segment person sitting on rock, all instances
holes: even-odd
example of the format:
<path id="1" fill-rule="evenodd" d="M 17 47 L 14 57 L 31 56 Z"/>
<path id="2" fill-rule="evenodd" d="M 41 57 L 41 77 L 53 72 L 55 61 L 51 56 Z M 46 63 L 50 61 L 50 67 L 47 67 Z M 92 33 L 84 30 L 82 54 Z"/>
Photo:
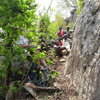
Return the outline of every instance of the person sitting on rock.
<path id="1" fill-rule="evenodd" d="M 67 31 L 64 33 L 66 36 L 66 38 L 70 38 L 71 30 L 70 32 L 70 27 L 67 27 Z"/>
<path id="2" fill-rule="evenodd" d="M 59 27 L 59 31 L 57 32 L 59 37 L 62 37 L 64 34 L 64 30 L 61 28 L 63 27 Z"/>
<path id="3" fill-rule="evenodd" d="M 58 46 L 60 46 L 60 48 L 63 44 L 61 40 L 59 38 Z"/>

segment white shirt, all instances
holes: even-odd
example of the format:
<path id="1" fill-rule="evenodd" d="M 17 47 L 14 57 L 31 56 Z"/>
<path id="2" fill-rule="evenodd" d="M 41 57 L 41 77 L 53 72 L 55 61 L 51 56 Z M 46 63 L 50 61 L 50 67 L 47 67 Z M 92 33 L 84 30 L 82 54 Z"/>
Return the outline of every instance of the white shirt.
<path id="1" fill-rule="evenodd" d="M 66 47 L 66 48 L 70 53 L 71 48 L 70 50 L 70 45 L 68 41 L 68 38 L 67 40 L 63 40 L 63 44 L 62 47 Z"/>
<path id="2" fill-rule="evenodd" d="M 23 37 L 25 36 L 20 35 L 20 38 L 17 42 L 17 44 L 21 44 L 28 45 L 28 39 L 26 38 Z"/>

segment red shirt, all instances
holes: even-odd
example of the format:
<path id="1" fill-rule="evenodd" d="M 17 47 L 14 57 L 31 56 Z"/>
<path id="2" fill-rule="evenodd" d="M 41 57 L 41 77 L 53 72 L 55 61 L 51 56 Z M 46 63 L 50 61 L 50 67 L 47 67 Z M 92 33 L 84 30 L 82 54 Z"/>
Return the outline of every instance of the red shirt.
<path id="1" fill-rule="evenodd" d="M 61 41 L 57 43 L 59 44 L 57 45 L 62 46 L 62 42 Z"/>
<path id="2" fill-rule="evenodd" d="M 64 34 L 64 31 L 62 30 L 58 32 L 58 34 L 61 38 Z"/>

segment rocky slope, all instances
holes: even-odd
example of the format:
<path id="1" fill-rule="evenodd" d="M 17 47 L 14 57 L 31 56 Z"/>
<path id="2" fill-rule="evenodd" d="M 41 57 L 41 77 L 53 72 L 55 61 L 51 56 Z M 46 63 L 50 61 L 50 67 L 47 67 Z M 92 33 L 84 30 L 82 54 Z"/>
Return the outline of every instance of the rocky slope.
<path id="1" fill-rule="evenodd" d="M 77 22 L 74 34 L 73 45 L 69 58 L 68 62 L 68 66 L 66 63 L 67 69 L 67 74 L 71 74 L 72 80 L 73 78 L 73 83 L 77 84 L 76 85 L 77 90 L 79 94 L 77 100 L 100 100 L 100 0 L 92 0 L 84 2 L 84 6 L 83 11 L 80 17 Z"/>

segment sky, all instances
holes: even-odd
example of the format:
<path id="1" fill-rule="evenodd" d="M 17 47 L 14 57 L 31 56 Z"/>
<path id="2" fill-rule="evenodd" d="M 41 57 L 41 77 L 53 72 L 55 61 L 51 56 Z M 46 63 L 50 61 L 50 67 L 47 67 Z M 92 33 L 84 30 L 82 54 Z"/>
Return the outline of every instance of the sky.
<path id="1" fill-rule="evenodd" d="M 52 10 L 54 10 L 50 13 L 48 14 L 52 16 L 50 16 L 51 18 L 51 20 L 55 20 L 55 16 L 56 12 L 61 12 L 62 13 L 65 18 L 66 16 L 69 17 L 70 15 L 69 11 L 67 11 L 67 14 L 65 10 L 60 8 L 59 6 L 58 8 L 58 2 L 59 4 L 60 0 L 53 0 L 51 7 Z M 46 11 L 46 8 L 47 10 L 50 4 L 51 0 L 36 0 L 36 3 L 38 3 L 37 13 L 40 13 Z M 61 1 L 62 1 L 63 0 L 61 0 Z M 44 9 L 45 9 L 45 10 L 44 11 Z"/>
<path id="2" fill-rule="evenodd" d="M 39 8 L 44 8 L 42 7 L 48 8 L 49 4 L 50 4 L 51 0 L 36 0 L 36 2 L 40 5 L 38 6 L 42 6 Z M 58 0 L 53 0 L 51 7 L 53 8 L 56 7 L 57 3 Z"/>

